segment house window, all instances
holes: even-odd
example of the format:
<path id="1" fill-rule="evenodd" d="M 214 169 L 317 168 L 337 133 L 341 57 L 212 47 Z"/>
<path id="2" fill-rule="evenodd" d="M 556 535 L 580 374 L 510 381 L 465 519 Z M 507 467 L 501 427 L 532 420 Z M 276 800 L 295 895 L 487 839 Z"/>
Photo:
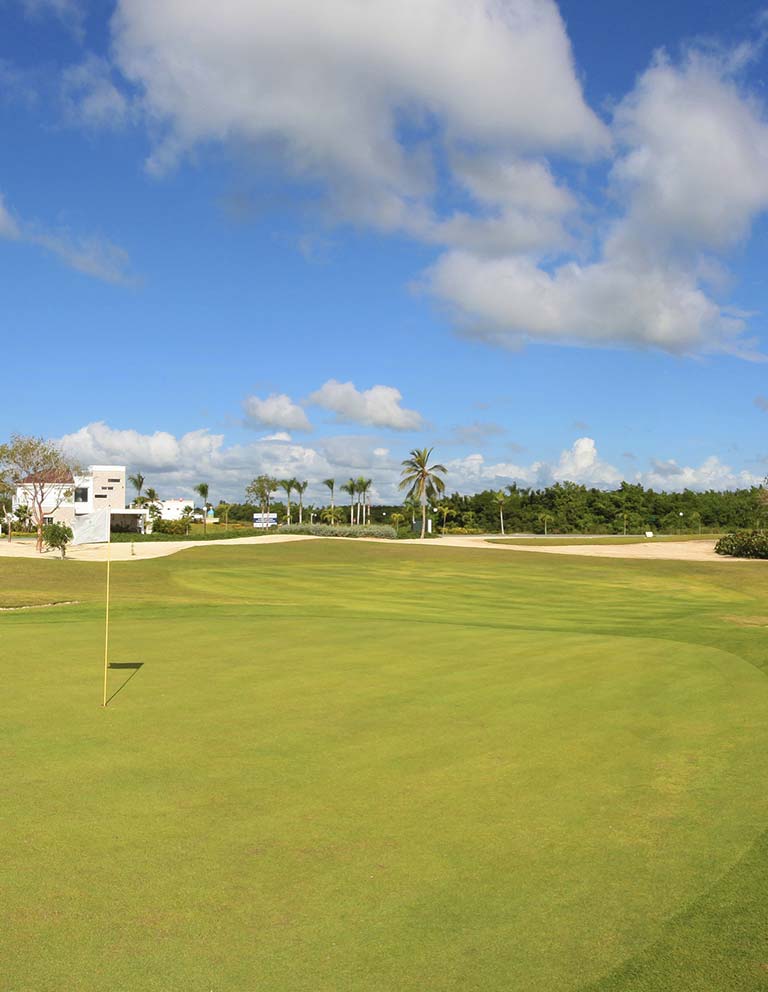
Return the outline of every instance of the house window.
<path id="1" fill-rule="evenodd" d="M 95 497 L 97 499 L 105 499 L 107 498 L 106 494 L 96 494 Z"/>
<path id="2" fill-rule="evenodd" d="M 53 516 L 45 516 L 44 515 L 43 520 L 44 525 L 48 525 L 53 523 Z"/>
<path id="3" fill-rule="evenodd" d="M 74 503 L 84 503 L 88 501 L 88 487 L 77 487 L 74 491 Z"/>
<path id="4" fill-rule="evenodd" d="M 109 478 L 107 481 L 110 483 L 120 483 L 122 479 L 114 478 Z"/>

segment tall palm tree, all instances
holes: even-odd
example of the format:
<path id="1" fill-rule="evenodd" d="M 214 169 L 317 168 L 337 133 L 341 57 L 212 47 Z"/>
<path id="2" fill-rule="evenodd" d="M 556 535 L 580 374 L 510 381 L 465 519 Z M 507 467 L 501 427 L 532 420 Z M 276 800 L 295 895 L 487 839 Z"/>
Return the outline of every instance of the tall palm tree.
<path id="1" fill-rule="evenodd" d="M 128 481 L 136 489 L 136 499 L 133 501 L 135 506 L 141 505 L 141 493 L 145 482 L 145 478 L 139 471 L 137 473 L 128 477 Z"/>
<path id="2" fill-rule="evenodd" d="M 323 480 L 323 484 L 329 489 L 331 502 L 330 507 L 330 523 L 335 525 L 335 508 L 334 504 L 335 484 L 335 479 L 330 478 Z"/>
<path id="3" fill-rule="evenodd" d="M 299 523 L 303 523 L 303 495 L 309 485 L 307 481 L 300 482 L 296 480 L 293 480 L 294 487 L 298 494 L 299 500 Z"/>
<path id="4" fill-rule="evenodd" d="M 428 465 L 433 448 L 427 449 L 411 449 L 410 457 L 402 462 L 401 480 L 398 487 L 402 490 L 408 489 L 407 496 L 417 497 L 421 506 L 422 522 L 420 538 L 424 539 L 426 531 L 426 513 L 428 500 L 432 499 L 443 494 L 445 490 L 445 482 L 439 475 L 447 473 L 447 469 L 441 464 Z"/>
<path id="5" fill-rule="evenodd" d="M 340 489 L 350 496 L 350 525 L 354 525 L 354 504 L 356 492 L 356 481 L 351 477 L 348 482 L 341 485 Z"/>
<path id="6" fill-rule="evenodd" d="M 290 478 L 292 479 L 279 480 L 277 485 L 286 492 L 287 502 L 287 522 L 289 526 L 291 523 L 291 504 L 290 500 L 291 494 L 296 485 L 296 478 Z"/>
<path id="7" fill-rule="evenodd" d="M 204 534 L 206 533 L 207 525 L 207 512 L 208 508 L 209 486 L 207 483 L 201 483 L 193 487 L 194 491 L 198 494 L 203 502 L 203 516 Z"/>
<path id="8" fill-rule="evenodd" d="M 552 522 L 554 518 L 551 513 L 544 511 L 538 514 L 538 520 L 544 524 L 544 535 L 547 536 L 548 532 L 548 523 Z"/>
<path id="9" fill-rule="evenodd" d="M 369 496 L 372 485 L 372 480 L 359 477 L 357 481 L 357 486 L 359 495 L 358 504 L 358 523 L 360 523 L 360 507 L 362 510 L 362 524 L 370 523 L 370 513 Z M 366 513 L 368 518 L 366 521 Z"/>
<path id="10" fill-rule="evenodd" d="M 506 495 L 502 489 L 493 493 L 494 498 L 497 503 L 499 508 L 501 534 L 503 537 L 505 533 L 503 510 L 506 499 Z"/>

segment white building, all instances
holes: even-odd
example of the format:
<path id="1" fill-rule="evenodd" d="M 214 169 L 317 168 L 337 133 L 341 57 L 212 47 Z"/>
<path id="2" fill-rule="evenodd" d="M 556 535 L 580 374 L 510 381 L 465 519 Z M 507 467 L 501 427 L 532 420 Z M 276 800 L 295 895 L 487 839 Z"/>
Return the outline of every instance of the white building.
<path id="1" fill-rule="evenodd" d="M 142 530 L 147 511 L 126 508 L 126 467 L 113 465 L 92 465 L 81 475 L 42 479 L 30 477 L 18 485 L 12 501 L 13 511 L 24 505 L 35 514 L 38 496 L 43 493 L 43 523 L 63 523 L 71 525 L 75 519 L 100 510 L 110 510 L 113 529 Z"/>
<path id="2" fill-rule="evenodd" d="M 195 505 L 195 498 L 173 498 L 169 499 L 155 501 L 153 505 L 160 511 L 160 519 L 168 521 L 172 521 L 181 520 L 187 507 L 194 509 Z"/>

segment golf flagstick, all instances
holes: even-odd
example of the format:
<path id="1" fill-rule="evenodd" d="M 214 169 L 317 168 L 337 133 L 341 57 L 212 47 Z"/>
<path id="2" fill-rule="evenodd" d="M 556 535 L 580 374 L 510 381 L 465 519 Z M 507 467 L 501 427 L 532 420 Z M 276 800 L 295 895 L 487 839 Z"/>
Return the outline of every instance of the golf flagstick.
<path id="1" fill-rule="evenodd" d="M 107 690 L 108 668 L 109 646 L 109 621 L 110 599 L 110 578 L 111 556 L 111 513 L 108 518 L 108 537 L 106 583 L 105 635 L 104 650 L 103 696 L 103 707 L 107 707 Z"/>

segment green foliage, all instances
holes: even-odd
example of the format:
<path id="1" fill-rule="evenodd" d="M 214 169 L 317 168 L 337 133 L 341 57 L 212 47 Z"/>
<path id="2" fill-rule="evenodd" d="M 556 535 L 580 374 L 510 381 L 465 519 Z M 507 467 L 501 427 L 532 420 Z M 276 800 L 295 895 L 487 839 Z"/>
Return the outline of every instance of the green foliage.
<path id="1" fill-rule="evenodd" d="M 625 524 L 627 534 L 660 533 L 716 533 L 756 527 L 765 512 L 759 501 L 759 490 L 755 488 L 732 491 L 680 492 L 661 492 L 624 482 L 617 490 L 607 491 L 565 482 L 540 489 L 509 486 L 504 508 L 505 529 L 509 533 L 544 533 L 545 513 L 548 533 L 561 534 L 624 534 Z M 441 500 L 441 505 L 448 504 L 455 513 L 448 518 L 447 532 L 497 532 L 499 526 L 498 493 L 488 490 L 471 495 L 454 494 Z"/>
<path id="2" fill-rule="evenodd" d="M 158 519 L 153 522 L 153 533 L 172 535 L 186 535 L 189 529 L 189 525 L 186 520 L 181 519 L 177 520 L 168 520 Z"/>
<path id="3" fill-rule="evenodd" d="M 768 534 L 756 531 L 740 531 L 725 535 L 715 544 L 715 552 L 721 555 L 744 558 L 761 559 L 768 559 Z"/>
<path id="4" fill-rule="evenodd" d="M 42 531 L 43 542 L 47 548 L 54 550 L 60 550 L 62 558 L 65 558 L 67 544 L 73 539 L 73 530 L 68 526 L 61 523 L 51 523 L 43 526 Z"/>

